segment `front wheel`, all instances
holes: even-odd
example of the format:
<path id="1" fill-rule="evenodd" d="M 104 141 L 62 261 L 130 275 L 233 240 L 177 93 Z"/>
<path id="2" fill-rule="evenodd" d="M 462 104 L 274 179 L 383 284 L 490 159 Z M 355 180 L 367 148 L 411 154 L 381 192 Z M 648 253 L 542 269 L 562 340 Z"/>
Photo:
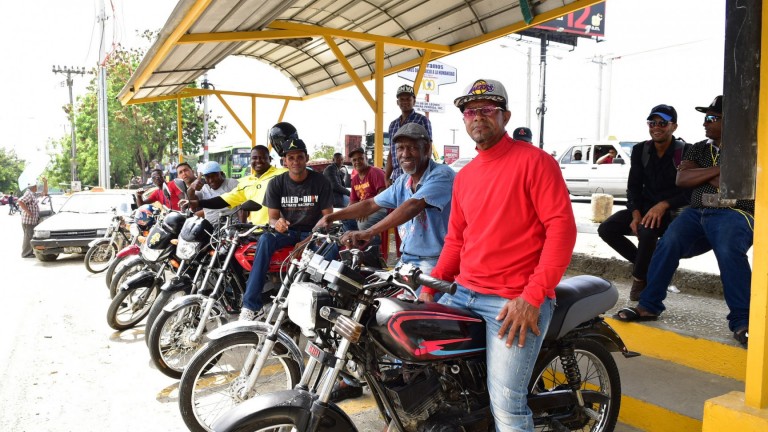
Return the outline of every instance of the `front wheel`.
<path id="1" fill-rule="evenodd" d="M 163 310 L 164 307 L 174 301 L 174 300 L 187 294 L 186 292 L 179 290 L 173 291 L 161 291 L 157 298 L 155 300 L 149 312 L 145 325 L 145 329 L 147 332 L 152 328 L 155 321 L 159 315 Z M 147 342 L 148 344 L 148 337 Z"/>
<path id="2" fill-rule="evenodd" d="M 110 298 L 114 298 L 120 290 L 120 286 L 133 275 L 145 268 L 145 263 L 140 259 L 136 259 L 127 263 L 122 267 L 116 271 L 112 278 L 111 282 L 109 286 Z"/>
<path id="3" fill-rule="evenodd" d="M 117 247 L 108 239 L 104 239 L 89 249 L 86 254 L 84 261 L 87 270 L 92 273 L 101 273 L 107 269 L 117 254 Z"/>
<path id="4" fill-rule="evenodd" d="M 244 397 L 240 394 L 249 376 L 242 369 L 249 355 L 266 335 L 265 331 L 257 330 L 231 334 L 209 342 L 194 356 L 184 372 L 179 385 L 179 406 L 182 417 L 190 431 L 199 432 L 210 431 L 213 423 L 224 413 L 244 400 L 250 399 L 259 394 L 264 394 L 293 388 L 300 378 L 299 359 L 292 357 L 288 349 L 278 341 L 264 365 L 253 389 Z"/>
<path id="5" fill-rule="evenodd" d="M 110 327 L 116 330 L 125 330 L 133 327 L 141 321 L 149 312 L 157 293 L 157 289 L 153 286 L 148 287 L 138 287 L 133 289 L 121 290 L 113 299 L 107 311 L 107 322 Z"/>
<path id="6" fill-rule="evenodd" d="M 194 341 L 193 337 L 197 327 L 200 322 L 203 309 L 199 303 L 192 303 L 184 306 L 172 312 L 162 310 L 158 315 L 149 331 L 148 347 L 151 359 L 158 370 L 167 376 L 177 379 L 181 378 L 184 369 L 196 352 L 207 340 L 205 334 L 223 324 L 223 319 L 212 310 L 212 316 L 206 318 L 206 326 L 200 340 Z"/>
<path id="7" fill-rule="evenodd" d="M 620 376 L 615 361 L 609 351 L 599 343 L 585 339 L 575 340 L 573 347 L 573 359 L 581 377 L 579 388 L 584 391 L 584 406 L 573 405 L 556 411 L 540 412 L 533 412 L 535 431 L 560 431 L 563 426 L 568 430 L 588 430 L 593 432 L 612 431 L 615 426 L 620 408 L 621 394 Z M 563 364 L 563 359 L 569 362 L 568 350 L 561 348 L 548 351 L 537 362 L 529 388 L 530 394 L 540 394 L 555 391 L 572 389 L 566 378 L 567 374 Z"/>
<path id="8" fill-rule="evenodd" d="M 120 257 L 115 257 L 110 263 L 106 271 L 105 276 L 105 281 L 107 288 L 109 288 L 114 275 L 118 271 L 123 267 L 123 265 L 129 262 L 128 259 L 134 257 L 134 255 L 128 255 Z"/>

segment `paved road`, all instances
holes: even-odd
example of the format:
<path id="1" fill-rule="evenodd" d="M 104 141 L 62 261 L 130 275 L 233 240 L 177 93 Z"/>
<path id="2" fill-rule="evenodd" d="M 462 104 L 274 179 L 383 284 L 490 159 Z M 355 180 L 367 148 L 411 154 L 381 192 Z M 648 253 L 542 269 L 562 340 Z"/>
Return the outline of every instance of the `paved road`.
<path id="1" fill-rule="evenodd" d="M 85 270 L 81 256 L 65 256 L 53 263 L 41 263 L 34 259 L 20 259 L 21 230 L 19 216 L 7 216 L 7 207 L 0 207 L 0 230 L 3 234 L 0 262 L 6 281 L 2 289 L 4 310 L 0 315 L 0 326 L 4 331 L 0 341 L 0 431 L 50 432 L 67 431 L 172 431 L 185 430 L 177 408 L 177 381 L 166 377 L 152 367 L 144 342 L 144 326 L 122 332 L 115 332 L 107 326 L 105 316 L 110 299 L 102 275 L 92 275 Z M 371 397 L 345 403 L 344 409 L 351 414 L 362 431 L 381 430 L 383 424 L 376 413 Z M 622 426 L 617 430 L 628 431 L 633 429 Z"/>

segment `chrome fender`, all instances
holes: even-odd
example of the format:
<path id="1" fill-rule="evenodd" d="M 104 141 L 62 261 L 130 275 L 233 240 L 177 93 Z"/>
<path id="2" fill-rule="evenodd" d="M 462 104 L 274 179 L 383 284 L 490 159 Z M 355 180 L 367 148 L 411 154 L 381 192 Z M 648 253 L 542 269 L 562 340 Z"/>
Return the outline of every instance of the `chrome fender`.
<path id="1" fill-rule="evenodd" d="M 196 303 L 201 306 L 208 298 L 199 294 L 189 294 L 176 299 L 166 305 L 163 309 L 166 312 L 172 313 L 182 308 Z"/>
<path id="2" fill-rule="evenodd" d="M 250 332 L 266 334 L 272 331 L 273 326 L 260 321 L 233 321 L 211 331 L 205 336 L 210 340 L 219 339 L 232 334 L 244 332 Z M 280 329 L 277 334 L 277 341 L 287 348 L 291 356 L 298 364 L 302 375 L 304 371 L 303 353 L 294 340 Z"/>
<path id="3" fill-rule="evenodd" d="M 91 248 L 100 243 L 104 242 L 108 243 L 112 240 L 108 238 L 97 238 L 99 239 L 95 239 L 88 243 L 88 247 Z"/>
<path id="4" fill-rule="evenodd" d="M 212 429 L 217 432 L 231 432 L 247 430 L 252 423 L 266 418 L 290 418 L 298 431 L 306 430 L 313 411 L 318 409 L 313 406 L 314 395 L 304 390 L 284 390 L 270 393 L 259 395 L 236 406 L 228 411 L 212 424 Z M 317 428 L 317 432 L 357 432 L 356 427 L 349 417 L 335 403 L 329 403 L 327 407 L 322 414 L 322 420 Z"/>

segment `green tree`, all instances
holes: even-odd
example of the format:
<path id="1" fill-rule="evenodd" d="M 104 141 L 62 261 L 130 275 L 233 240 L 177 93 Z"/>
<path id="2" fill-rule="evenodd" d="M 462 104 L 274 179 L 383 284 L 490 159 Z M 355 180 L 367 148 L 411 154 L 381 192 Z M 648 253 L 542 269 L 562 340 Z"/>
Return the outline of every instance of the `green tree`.
<path id="1" fill-rule="evenodd" d="M 323 144 L 319 146 L 315 146 L 315 150 L 311 156 L 311 159 L 326 159 L 330 160 L 333 158 L 333 154 L 337 152 L 334 146 Z"/>
<path id="2" fill-rule="evenodd" d="M 127 185 L 132 176 L 138 175 L 146 179 L 145 169 L 153 159 L 163 163 L 169 160 L 177 160 L 177 108 L 176 101 L 161 102 L 122 106 L 116 97 L 144 56 L 144 49 L 125 49 L 119 46 L 107 59 L 107 90 L 110 154 L 110 170 L 113 185 Z M 98 70 L 93 68 L 93 76 L 85 95 L 78 97 L 76 120 L 77 163 L 79 180 L 85 185 L 98 185 L 98 86 L 97 82 Z M 192 98 L 182 99 L 182 137 L 184 154 L 196 154 L 202 146 L 203 134 L 203 112 Z M 70 138 L 54 140 L 51 153 L 54 160 L 48 176 L 55 182 L 69 182 Z M 218 119 L 214 119 L 209 122 L 209 140 L 213 142 L 220 129 Z M 144 36 L 148 39 L 154 38 L 154 32 L 145 32 Z M 69 105 L 63 108 L 68 117 Z"/>
<path id="3" fill-rule="evenodd" d="M 5 193 L 18 192 L 18 186 L 17 181 L 24 168 L 24 161 L 17 156 L 14 150 L 7 150 L 4 148 L 0 148 L 0 191 Z"/>

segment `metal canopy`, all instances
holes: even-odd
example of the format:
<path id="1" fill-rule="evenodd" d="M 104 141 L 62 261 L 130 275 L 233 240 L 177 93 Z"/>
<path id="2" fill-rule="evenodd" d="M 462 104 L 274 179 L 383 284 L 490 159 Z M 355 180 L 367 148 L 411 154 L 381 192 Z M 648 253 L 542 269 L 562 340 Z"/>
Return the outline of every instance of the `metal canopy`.
<path id="1" fill-rule="evenodd" d="M 148 102 L 192 95 L 183 89 L 231 54 L 251 57 L 275 67 L 291 80 L 300 98 L 313 97 L 370 80 L 375 75 L 377 45 L 383 45 L 383 72 L 385 76 L 473 46 L 594 4 L 601 0 L 241 0 L 180 0 L 143 61 L 118 96 L 123 104 Z M 367 94 L 368 101 L 375 110 L 373 98 Z M 524 12 L 529 22 L 524 22 Z"/>

